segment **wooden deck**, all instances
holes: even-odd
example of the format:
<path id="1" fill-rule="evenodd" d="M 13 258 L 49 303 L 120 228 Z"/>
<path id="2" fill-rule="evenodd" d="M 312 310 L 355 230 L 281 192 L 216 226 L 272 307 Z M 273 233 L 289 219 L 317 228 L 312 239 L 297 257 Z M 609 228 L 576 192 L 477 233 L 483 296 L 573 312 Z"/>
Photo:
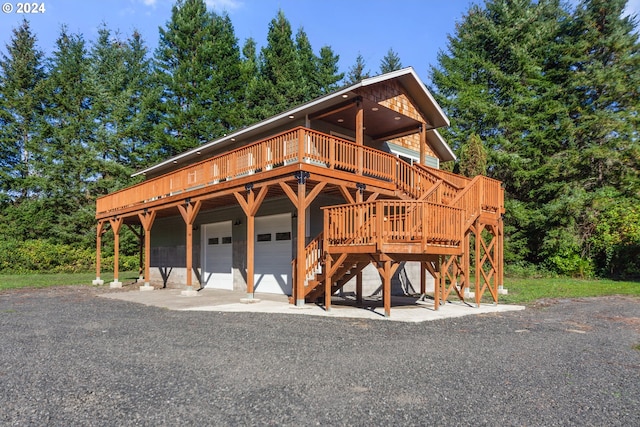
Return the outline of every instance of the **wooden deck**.
<path id="1" fill-rule="evenodd" d="M 418 261 L 438 280 L 437 292 L 445 297 L 454 289 L 470 287 L 470 252 L 476 252 L 476 304 L 480 303 L 482 292 L 487 288 L 497 302 L 497 287 L 502 281 L 502 237 L 503 191 L 500 182 L 481 176 L 471 179 L 420 165 L 411 165 L 391 154 L 302 127 L 298 127 L 99 198 L 96 204 L 99 239 L 107 223 L 116 231 L 122 223 L 139 223 L 144 227 L 146 254 L 149 250 L 148 236 L 156 216 L 181 214 L 185 222 L 188 243 L 192 226 L 200 209 L 227 204 L 239 204 L 245 212 L 249 228 L 262 201 L 270 197 L 288 197 L 299 212 L 298 218 L 304 218 L 304 211 L 319 193 L 331 192 L 344 198 L 346 204 L 324 208 L 324 232 L 305 247 L 304 242 L 298 242 L 297 256 L 293 263 L 294 301 L 318 296 L 319 292 L 329 295 L 361 271 L 369 262 L 374 262 L 385 281 L 385 295 L 389 294 L 388 282 L 399 262 L 406 260 Z M 248 281 L 252 280 L 253 246 L 248 244 Z M 304 221 L 298 220 L 298 235 L 304 235 Z M 145 277 L 148 277 L 149 259 L 145 258 Z M 471 234 L 476 236 L 474 248 L 470 248 Z M 252 241 L 253 230 L 248 228 L 248 242 Z M 248 283 L 248 292 L 253 292 L 252 283 Z M 187 268 L 192 264 L 188 254 Z"/>

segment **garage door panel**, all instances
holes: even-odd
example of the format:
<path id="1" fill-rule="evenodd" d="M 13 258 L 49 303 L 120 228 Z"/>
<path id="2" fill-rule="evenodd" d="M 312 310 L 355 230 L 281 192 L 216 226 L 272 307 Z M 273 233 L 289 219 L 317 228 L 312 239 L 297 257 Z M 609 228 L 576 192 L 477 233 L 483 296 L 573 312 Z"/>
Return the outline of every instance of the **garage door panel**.
<path id="1" fill-rule="evenodd" d="M 226 289 L 233 289 L 232 268 L 232 232 L 231 221 L 219 222 L 221 223 L 208 224 L 203 226 L 204 244 L 203 281 L 205 288 Z"/>
<path id="2" fill-rule="evenodd" d="M 291 217 L 289 213 L 255 218 L 255 223 L 256 236 L 255 249 L 254 280 L 254 290 L 258 292 L 284 294 L 291 294 L 291 263 L 292 259 L 291 224 Z"/>

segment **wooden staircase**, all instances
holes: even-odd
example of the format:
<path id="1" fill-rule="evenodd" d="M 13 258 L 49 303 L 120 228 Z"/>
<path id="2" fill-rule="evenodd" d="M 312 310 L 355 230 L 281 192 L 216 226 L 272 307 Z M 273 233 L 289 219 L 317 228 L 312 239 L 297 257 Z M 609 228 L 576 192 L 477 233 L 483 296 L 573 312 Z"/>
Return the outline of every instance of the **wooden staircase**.
<path id="1" fill-rule="evenodd" d="M 411 165 L 398 159 L 396 183 L 398 199 L 349 204 L 324 209 L 324 232 L 317 236 L 307 245 L 305 253 L 305 276 L 304 298 L 312 302 L 324 295 L 326 277 L 331 276 L 331 294 L 335 293 L 373 261 L 380 258 L 380 254 L 388 254 L 396 259 L 415 260 L 435 259 L 433 255 L 447 257 L 446 268 L 457 268 L 462 264 L 458 260 L 467 249 L 469 231 L 478 232 L 477 221 L 481 218 L 486 224 L 497 224 L 504 211 L 502 189 L 499 182 L 482 176 L 471 179 L 421 165 Z M 431 271 L 441 278 L 445 299 L 453 287 L 454 278 L 448 272 L 440 274 L 435 267 Z M 325 271 L 325 261 L 327 254 L 331 254 L 333 261 L 330 274 Z M 462 298 L 460 291 L 456 287 L 456 292 Z M 293 271 L 297 271 L 294 259 Z M 463 274 L 468 277 L 468 268 Z M 448 277 L 449 288 L 445 283 Z"/>

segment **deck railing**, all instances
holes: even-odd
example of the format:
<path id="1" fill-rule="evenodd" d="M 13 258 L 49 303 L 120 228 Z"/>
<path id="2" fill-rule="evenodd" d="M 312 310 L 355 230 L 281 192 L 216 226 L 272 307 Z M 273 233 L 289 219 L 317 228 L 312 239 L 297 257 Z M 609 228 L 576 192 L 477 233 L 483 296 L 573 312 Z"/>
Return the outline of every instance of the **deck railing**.
<path id="1" fill-rule="evenodd" d="M 462 209 L 430 202 L 398 200 L 378 200 L 378 201 L 328 207 L 324 208 L 324 230 L 325 248 L 340 246 L 347 252 L 347 247 L 374 245 L 379 249 L 388 244 L 420 244 L 425 252 L 429 246 L 458 247 L 463 237 Z"/>
<path id="2" fill-rule="evenodd" d="M 391 154 L 299 126 L 291 130 L 191 165 L 96 199 L 96 210 L 99 214 L 118 209 L 135 206 L 147 202 L 256 173 L 299 162 L 308 163 L 396 183 L 399 189 L 417 199 L 438 181 L 438 177 L 415 168 Z"/>
<path id="3" fill-rule="evenodd" d="M 425 167 L 414 167 L 391 154 L 302 127 L 298 127 L 271 137 L 205 160 L 99 198 L 96 203 L 96 212 L 100 214 L 119 209 L 138 206 L 148 202 L 261 172 L 296 163 L 307 163 L 348 172 L 394 183 L 400 191 L 415 199 L 437 203 L 448 203 L 456 199 L 455 206 L 476 211 L 481 207 L 487 211 L 502 208 L 500 182 L 484 177 L 477 177 L 474 181 L 447 172 Z M 473 193 L 471 197 L 465 196 L 461 198 L 461 193 Z M 476 181 L 481 184 L 471 185 Z M 437 184 L 435 191 L 430 191 Z"/>

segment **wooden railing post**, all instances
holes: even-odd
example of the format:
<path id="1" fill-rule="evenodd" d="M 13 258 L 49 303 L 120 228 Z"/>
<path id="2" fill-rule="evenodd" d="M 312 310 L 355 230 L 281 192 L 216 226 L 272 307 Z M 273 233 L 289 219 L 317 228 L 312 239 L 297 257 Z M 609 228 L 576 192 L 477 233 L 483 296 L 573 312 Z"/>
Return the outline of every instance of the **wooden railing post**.
<path id="1" fill-rule="evenodd" d="M 297 132 L 298 134 L 298 151 L 297 158 L 299 163 L 302 163 L 304 160 L 306 150 L 305 149 L 305 132 L 304 128 L 299 128 Z"/>

